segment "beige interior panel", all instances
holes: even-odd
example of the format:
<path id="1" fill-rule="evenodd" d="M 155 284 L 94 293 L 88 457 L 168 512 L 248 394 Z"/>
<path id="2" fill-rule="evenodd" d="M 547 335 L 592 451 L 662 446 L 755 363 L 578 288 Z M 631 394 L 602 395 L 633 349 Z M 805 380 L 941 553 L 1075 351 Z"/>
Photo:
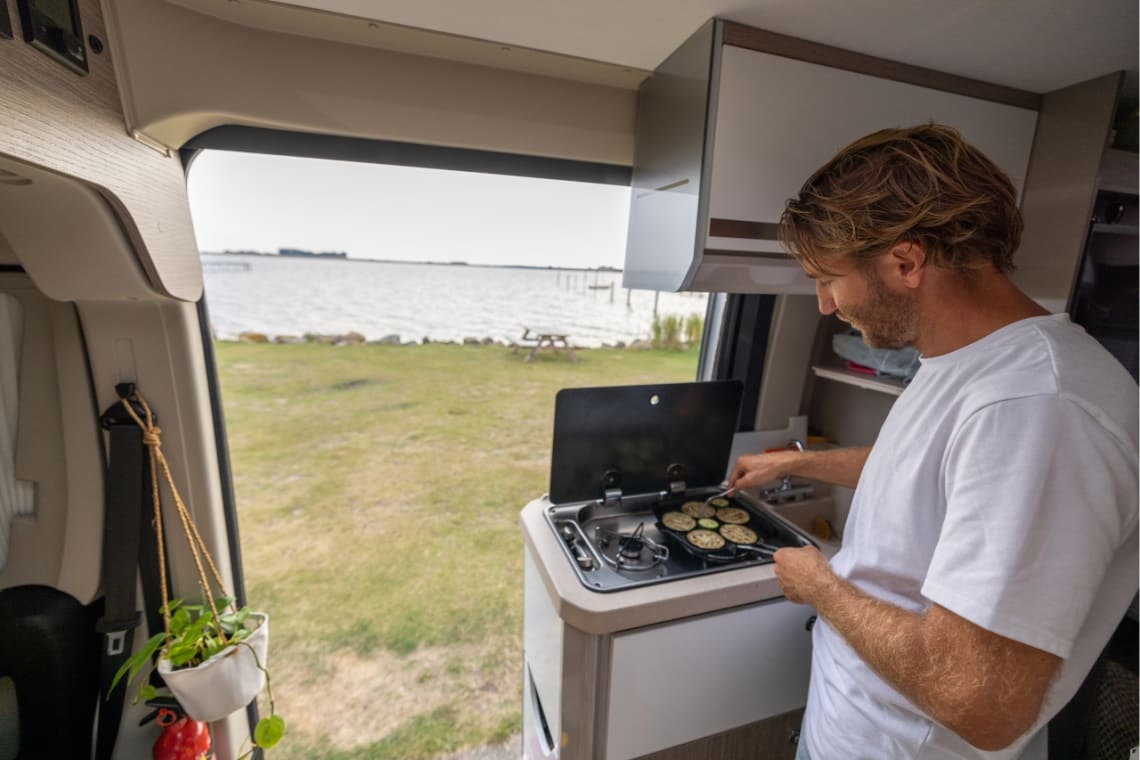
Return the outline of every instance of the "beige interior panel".
<path id="1" fill-rule="evenodd" d="M 18 265 L 19 263 L 14 251 L 9 243 L 2 233 L 0 233 L 0 265 Z"/>
<path id="2" fill-rule="evenodd" d="M 377 49 L 255 29 L 154 0 L 108 0 L 114 22 L 112 35 L 130 125 L 160 142 L 173 147 L 216 125 L 237 124 L 630 165 L 632 161 L 636 91 Z"/>
<path id="3" fill-rule="evenodd" d="M 1122 74 L 1113 74 L 1044 95 L 1021 204 L 1025 227 L 1012 278 L 1021 289 L 1052 312 L 1064 311 L 1078 269 L 1095 197 L 1097 177 L 1105 153 Z"/>
<path id="4" fill-rule="evenodd" d="M 0 291 L 15 297 L 23 310 L 24 331 L 19 376 L 19 427 L 16 446 L 16 478 L 34 483 L 36 493 L 34 514 L 13 520 L 7 566 L 0 573 L 0 588 L 29 584 L 40 584 L 58 588 L 85 604 L 96 598 L 99 586 L 103 506 L 102 477 L 96 412 L 92 407 L 77 319 L 72 305 L 51 301 L 38 291 L 25 274 L 0 272 Z"/>
<path id="5" fill-rule="evenodd" d="M 92 382 L 100 411 L 119 401 L 114 388 L 119 383 L 133 381 L 157 415 L 162 434 L 162 447 L 181 495 L 227 584 L 232 581 L 204 356 L 194 305 L 175 301 L 149 302 L 82 302 L 77 305 L 88 348 Z M 164 496 L 163 511 L 171 569 L 171 593 L 198 599 L 196 572 L 177 521 L 177 513 L 171 500 Z"/>
<path id="6" fill-rule="evenodd" d="M 67 176 L 73 176 L 105 197 L 155 288 L 166 294 L 193 301 L 201 297 L 202 275 L 188 207 L 185 179 L 179 159 L 165 150 L 159 151 L 132 138 L 125 125 L 109 45 L 100 54 L 88 53 L 89 73 L 83 77 L 21 41 L 18 30 L 16 40 L 0 40 L 0 155 Z M 77 0 L 85 36 L 107 40 L 99 0 Z M 14 23 L 19 19 L 15 0 L 3 0 Z M 55 217 L 53 224 L 66 224 L 66 218 Z"/>
<path id="7" fill-rule="evenodd" d="M 86 299 L 133 299 L 152 298 L 155 294 L 116 216 L 102 196 L 81 182 L 0 156 L 0 170 L 9 176 L 24 179 L 25 183 L 0 182 L 0 226 L 15 257 L 46 297 L 59 301 Z"/>
<path id="8" fill-rule="evenodd" d="M 643 69 L 488 40 L 328 11 L 319 2 L 310 7 L 267 0 L 166 0 L 192 10 L 249 27 L 355 45 L 463 62 L 470 64 L 523 72 L 556 78 L 635 90 L 650 72 Z M 477 14 L 487 13 L 483 8 L 473 8 Z"/>

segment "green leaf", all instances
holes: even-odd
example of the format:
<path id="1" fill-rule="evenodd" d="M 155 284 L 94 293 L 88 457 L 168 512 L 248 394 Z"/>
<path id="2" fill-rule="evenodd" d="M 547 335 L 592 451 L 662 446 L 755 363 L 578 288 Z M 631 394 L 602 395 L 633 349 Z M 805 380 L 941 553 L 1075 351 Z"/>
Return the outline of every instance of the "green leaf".
<path id="1" fill-rule="evenodd" d="M 191 624 L 191 618 L 189 613 L 184 607 L 176 611 L 171 617 L 170 628 L 173 635 L 177 636 L 182 634 Z"/>
<path id="2" fill-rule="evenodd" d="M 123 676 L 129 672 L 127 682 L 133 681 L 138 672 L 145 666 L 149 664 L 153 656 L 165 641 L 166 637 L 165 631 L 153 636 L 144 643 L 142 647 L 127 660 L 123 664 L 114 677 L 109 692 L 113 690 Z"/>
<path id="3" fill-rule="evenodd" d="M 141 686 L 133 703 L 143 702 L 155 698 L 157 691 L 153 685 L 149 683 L 146 683 L 142 686 Z"/>
<path id="4" fill-rule="evenodd" d="M 280 715 L 272 715 L 260 719 L 255 727 L 254 736 L 254 740 L 257 745 L 263 749 L 267 749 L 279 742 L 283 735 L 285 727 L 285 721 Z"/>
<path id="5" fill-rule="evenodd" d="M 228 634 L 232 634 L 242 626 L 250 614 L 249 608 L 243 608 L 234 613 L 228 613 L 220 616 L 220 620 L 223 630 Z"/>
<path id="6" fill-rule="evenodd" d="M 234 597 L 231 596 L 215 597 L 215 609 L 220 613 L 234 602 Z"/>
<path id="7" fill-rule="evenodd" d="M 167 650 L 167 656 L 174 668 L 178 668 L 184 666 L 192 661 L 198 653 L 198 649 L 195 642 L 178 641 L 171 644 Z"/>

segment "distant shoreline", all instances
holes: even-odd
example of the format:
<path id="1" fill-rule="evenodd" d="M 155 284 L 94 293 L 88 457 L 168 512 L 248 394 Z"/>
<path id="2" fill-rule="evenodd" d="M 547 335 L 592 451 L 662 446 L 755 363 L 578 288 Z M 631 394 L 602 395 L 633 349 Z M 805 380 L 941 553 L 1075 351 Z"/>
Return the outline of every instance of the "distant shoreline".
<path id="1" fill-rule="evenodd" d="M 282 255 L 278 253 L 257 251 L 200 251 L 200 256 L 254 256 L 287 260 L 310 259 L 325 261 L 340 261 L 369 263 L 402 264 L 422 266 L 458 266 L 495 269 L 515 269 L 545 271 L 564 271 L 597 272 L 620 274 L 625 270 L 612 267 L 580 267 L 547 265 L 543 266 L 515 264 L 491 264 L 471 263 L 463 261 L 420 261 L 389 259 L 362 258 L 315 253 L 310 255 L 300 255 L 296 254 Z"/>

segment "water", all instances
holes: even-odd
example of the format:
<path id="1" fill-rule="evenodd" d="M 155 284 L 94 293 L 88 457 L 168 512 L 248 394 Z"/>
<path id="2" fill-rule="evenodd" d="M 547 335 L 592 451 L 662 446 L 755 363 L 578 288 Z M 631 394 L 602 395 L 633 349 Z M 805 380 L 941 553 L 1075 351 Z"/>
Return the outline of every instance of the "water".
<path id="1" fill-rule="evenodd" d="M 260 332 L 272 337 L 285 335 L 362 333 L 369 341 L 396 334 L 404 341 L 461 341 L 465 338 L 489 338 L 505 342 L 519 339 L 525 327 L 564 330 L 573 345 L 593 347 L 650 338 L 656 294 L 658 315 L 704 316 L 708 295 L 701 293 L 672 293 L 622 289 L 621 273 L 374 262 L 358 260 L 203 254 L 205 286 L 215 336 L 230 340 L 242 332 Z"/>

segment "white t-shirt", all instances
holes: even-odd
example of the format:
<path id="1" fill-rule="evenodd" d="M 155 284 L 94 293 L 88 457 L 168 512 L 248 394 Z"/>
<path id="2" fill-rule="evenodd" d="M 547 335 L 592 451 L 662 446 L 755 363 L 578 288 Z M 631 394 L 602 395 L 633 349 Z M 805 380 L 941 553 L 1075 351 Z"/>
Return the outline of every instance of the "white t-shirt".
<path id="1" fill-rule="evenodd" d="M 1032 734 L 1070 700 L 1123 616 L 1138 588 L 1137 487 L 1137 385 L 1117 361 L 1063 314 L 1020 320 L 950 354 L 924 359 L 920 371 L 891 409 L 863 470 L 845 529 L 842 549 L 830 562 L 835 572 L 869 595 L 918 614 L 933 602 L 989 630 L 1064 658 L 1035 727 L 1007 750 L 981 752 L 935 722 L 874 673 L 835 630 L 821 619 L 814 629 L 812 674 L 803 737 L 813 760 L 972 758 L 1016 758 Z"/>

